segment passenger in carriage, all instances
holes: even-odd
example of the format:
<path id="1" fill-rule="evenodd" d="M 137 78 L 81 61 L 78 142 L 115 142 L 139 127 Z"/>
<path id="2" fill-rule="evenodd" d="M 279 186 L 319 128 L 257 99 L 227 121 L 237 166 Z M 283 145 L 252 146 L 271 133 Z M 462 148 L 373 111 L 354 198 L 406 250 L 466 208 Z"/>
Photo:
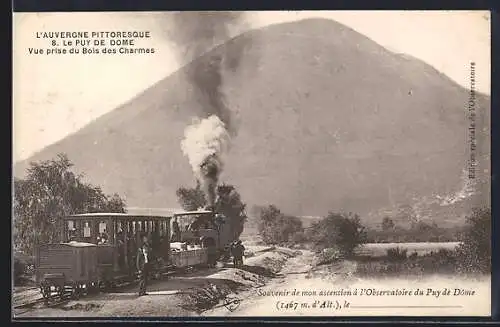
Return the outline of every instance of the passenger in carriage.
<path id="1" fill-rule="evenodd" d="M 73 228 L 69 230 L 69 243 L 75 243 L 76 241 L 77 234 L 76 232 L 76 228 L 73 227 Z"/>
<path id="2" fill-rule="evenodd" d="M 108 236 L 106 232 L 106 230 L 104 230 L 100 235 L 98 238 L 98 244 L 100 245 L 104 244 L 108 244 Z"/>

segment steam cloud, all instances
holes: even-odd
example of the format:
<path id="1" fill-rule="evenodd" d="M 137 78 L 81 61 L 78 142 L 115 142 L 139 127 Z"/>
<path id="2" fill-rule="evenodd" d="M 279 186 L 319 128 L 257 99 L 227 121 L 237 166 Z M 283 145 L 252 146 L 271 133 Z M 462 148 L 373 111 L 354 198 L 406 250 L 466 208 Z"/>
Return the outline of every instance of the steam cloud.
<path id="1" fill-rule="evenodd" d="M 207 196 L 208 205 L 213 206 L 215 201 L 215 189 L 217 185 L 220 173 L 223 167 L 222 156 L 228 149 L 230 138 L 224 124 L 216 115 L 212 115 L 187 127 L 185 131 L 185 137 L 181 143 L 181 147 L 184 154 L 188 157 L 195 176 L 201 183 Z"/>
<path id="2" fill-rule="evenodd" d="M 187 78 L 193 86 L 206 117 L 187 127 L 185 131 L 185 137 L 181 144 L 182 151 L 188 158 L 196 178 L 200 181 L 207 197 L 208 204 L 212 209 L 215 202 L 217 184 L 223 167 L 222 154 L 228 150 L 230 141 L 230 135 L 236 134 L 236 128 L 229 109 L 226 104 L 223 88 L 223 72 L 227 69 L 234 71 L 238 69 L 245 47 L 250 43 L 248 38 L 241 42 L 213 50 L 208 56 L 200 57 L 216 45 L 226 41 L 231 37 L 231 29 L 240 28 L 244 25 L 243 13 L 233 12 L 183 12 L 174 14 L 171 21 L 172 25 L 170 38 L 178 47 L 181 58 L 194 58 L 194 61 L 187 70 Z"/>

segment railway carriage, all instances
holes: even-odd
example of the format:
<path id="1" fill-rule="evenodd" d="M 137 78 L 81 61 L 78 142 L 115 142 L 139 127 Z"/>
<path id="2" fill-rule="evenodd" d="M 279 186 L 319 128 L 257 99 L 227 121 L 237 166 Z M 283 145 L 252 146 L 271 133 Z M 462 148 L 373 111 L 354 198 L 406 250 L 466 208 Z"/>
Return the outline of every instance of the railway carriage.
<path id="1" fill-rule="evenodd" d="M 169 256 L 170 217 L 160 216 L 144 216 L 115 213 L 90 213 L 67 216 L 63 220 L 61 243 L 55 244 L 42 244 L 37 247 L 36 264 L 36 270 L 37 282 L 44 297 L 50 297 L 54 292 L 62 296 L 69 288 L 72 294 L 79 295 L 84 289 L 87 293 L 92 290 L 101 288 L 108 289 L 125 282 L 129 282 L 135 280 L 137 276 L 136 261 L 136 252 L 141 240 L 141 235 L 146 234 L 152 245 L 153 253 L 153 271 L 157 276 L 174 269 Z"/>
<path id="2" fill-rule="evenodd" d="M 44 297 L 49 299 L 54 293 L 62 296 L 67 293 L 77 296 L 84 292 L 97 291 L 101 289 L 109 289 L 126 282 L 137 280 L 136 257 L 138 248 L 141 244 L 143 234 L 147 236 L 152 247 L 152 275 L 157 278 L 176 271 L 202 265 L 213 264 L 224 252 L 231 240 L 230 231 L 220 215 L 218 221 L 214 212 L 210 211 L 179 212 L 173 215 L 175 221 L 181 220 L 182 231 L 177 236 L 179 241 L 171 243 L 172 235 L 171 216 L 135 215 L 116 213 L 92 213 L 71 215 L 64 218 L 60 243 L 54 244 L 42 244 L 37 247 L 35 265 L 37 282 Z"/>

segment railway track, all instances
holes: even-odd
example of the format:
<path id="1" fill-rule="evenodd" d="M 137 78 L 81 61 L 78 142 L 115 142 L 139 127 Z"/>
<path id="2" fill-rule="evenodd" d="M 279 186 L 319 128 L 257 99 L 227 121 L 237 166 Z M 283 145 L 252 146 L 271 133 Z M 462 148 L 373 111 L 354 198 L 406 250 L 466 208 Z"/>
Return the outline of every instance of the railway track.
<path id="1" fill-rule="evenodd" d="M 51 295 L 49 298 L 45 298 L 41 297 L 30 301 L 12 306 L 16 310 L 22 310 L 15 313 L 17 314 L 22 314 L 30 311 L 34 309 L 38 305 L 44 304 L 44 307 L 48 308 L 52 308 L 60 306 L 67 303 L 71 300 L 72 296 L 72 292 L 68 291 L 64 291 L 66 292 L 61 296 L 59 294 L 55 295 Z"/>
<path id="2" fill-rule="evenodd" d="M 47 299 L 42 296 L 30 301 L 13 305 L 14 310 L 23 310 L 15 313 L 19 315 L 33 310 L 36 306 L 41 305 L 45 308 L 55 308 L 67 303 L 72 300 L 76 300 L 90 294 L 87 292 L 80 293 L 76 295 L 71 287 L 67 286 L 63 291 L 62 295 L 54 291 Z M 178 276 L 191 273 L 193 269 L 189 269 L 185 271 L 172 271 L 154 275 L 153 280 L 160 280 L 174 276 Z M 122 289 L 128 286 L 131 286 L 138 283 L 137 277 L 136 279 L 129 281 L 119 283 L 114 285 L 114 287 L 110 289 L 100 289 L 100 292 L 105 293 L 109 293 L 117 289 Z"/>

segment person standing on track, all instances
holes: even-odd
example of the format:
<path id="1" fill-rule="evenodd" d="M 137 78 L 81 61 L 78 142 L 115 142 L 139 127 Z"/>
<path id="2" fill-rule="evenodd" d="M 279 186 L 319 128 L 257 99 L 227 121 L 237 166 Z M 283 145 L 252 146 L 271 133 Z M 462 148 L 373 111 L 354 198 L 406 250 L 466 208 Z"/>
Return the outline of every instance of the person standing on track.
<path id="1" fill-rule="evenodd" d="M 233 260 L 233 266 L 235 269 L 237 265 L 236 250 L 236 241 L 234 241 L 230 244 L 229 248 L 230 256 L 232 256 Z"/>
<path id="2" fill-rule="evenodd" d="M 242 243 L 241 240 L 238 240 L 234 246 L 233 251 L 234 259 L 233 263 L 234 262 L 235 267 L 242 267 L 243 265 L 243 259 L 245 248 Z"/>
<path id="3" fill-rule="evenodd" d="M 147 236 L 143 235 L 142 241 L 142 246 L 138 249 L 137 258 L 136 262 L 138 271 L 140 276 L 139 296 L 147 295 L 146 290 L 151 262 L 150 263 L 151 257 L 151 248 L 149 245 Z"/>

